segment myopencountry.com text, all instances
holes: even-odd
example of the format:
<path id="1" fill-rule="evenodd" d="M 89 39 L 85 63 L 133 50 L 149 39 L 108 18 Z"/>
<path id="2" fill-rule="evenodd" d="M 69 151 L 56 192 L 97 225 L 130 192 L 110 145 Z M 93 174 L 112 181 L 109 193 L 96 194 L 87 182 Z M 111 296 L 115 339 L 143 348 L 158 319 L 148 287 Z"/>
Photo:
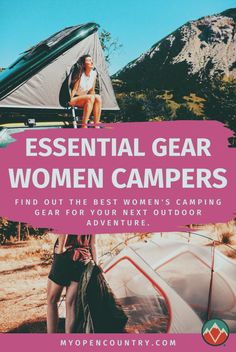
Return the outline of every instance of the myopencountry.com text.
<path id="1" fill-rule="evenodd" d="M 172 338 L 161 338 L 155 339 L 149 340 L 151 339 L 120 338 L 110 338 L 88 338 L 78 339 L 64 338 L 60 339 L 59 343 L 60 347 L 75 347 L 82 348 L 86 349 L 96 347 L 101 347 L 105 348 L 108 347 L 125 348 L 134 347 L 138 348 L 138 347 L 142 348 L 147 347 L 176 347 L 176 340 Z"/>

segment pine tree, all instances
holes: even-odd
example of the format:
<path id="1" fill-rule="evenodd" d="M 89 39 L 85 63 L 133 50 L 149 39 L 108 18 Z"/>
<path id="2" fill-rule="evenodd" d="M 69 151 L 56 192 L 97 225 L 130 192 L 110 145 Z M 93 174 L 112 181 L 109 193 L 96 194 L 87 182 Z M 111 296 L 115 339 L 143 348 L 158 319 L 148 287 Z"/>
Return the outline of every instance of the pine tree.
<path id="1" fill-rule="evenodd" d="M 207 117 L 212 120 L 217 120 L 222 122 L 226 124 L 231 129 L 236 132 L 236 80 L 222 80 L 218 79 L 210 83 L 209 85 L 205 90 L 205 95 L 206 99 L 204 112 Z"/>
<path id="2" fill-rule="evenodd" d="M 197 115 L 185 105 L 181 105 L 176 111 L 176 120 L 197 120 L 202 119 Z"/>

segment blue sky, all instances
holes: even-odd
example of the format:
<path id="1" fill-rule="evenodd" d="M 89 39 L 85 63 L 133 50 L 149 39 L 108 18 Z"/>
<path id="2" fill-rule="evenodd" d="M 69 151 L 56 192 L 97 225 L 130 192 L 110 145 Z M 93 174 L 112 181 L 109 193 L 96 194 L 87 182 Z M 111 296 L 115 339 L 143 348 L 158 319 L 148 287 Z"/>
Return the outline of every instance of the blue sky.
<path id="1" fill-rule="evenodd" d="M 229 8 L 236 7 L 236 0 L 163 0 L 121 0 L 117 1 L 111 0 L 92 0 L 88 1 L 84 0 L 41 0 L 37 1 L 31 0 L 0 0 L 0 41 L 1 45 L 0 66 L 5 67 L 9 66 L 17 57 L 19 53 L 23 51 L 61 29 L 73 25 L 89 22 L 96 22 L 103 28 L 110 32 L 114 38 L 118 38 L 120 43 L 123 45 L 119 52 L 113 55 L 109 73 L 113 73 L 148 49 L 156 42 L 189 20 L 193 20 L 203 16 L 221 12 Z"/>

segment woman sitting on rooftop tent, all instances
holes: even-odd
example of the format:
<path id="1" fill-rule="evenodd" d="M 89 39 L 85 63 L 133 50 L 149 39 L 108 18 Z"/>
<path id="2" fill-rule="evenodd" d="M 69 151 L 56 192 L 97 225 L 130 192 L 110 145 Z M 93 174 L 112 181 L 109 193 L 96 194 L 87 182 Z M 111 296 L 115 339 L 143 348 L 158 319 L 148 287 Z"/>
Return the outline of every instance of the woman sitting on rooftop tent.
<path id="1" fill-rule="evenodd" d="M 87 124 L 92 111 L 93 111 L 95 127 L 97 127 L 100 121 L 101 111 L 101 98 L 99 94 L 95 94 L 95 90 L 97 74 L 93 67 L 93 61 L 91 55 L 84 55 L 80 57 L 76 65 L 76 68 L 72 75 L 71 86 L 72 89 L 71 92 L 70 106 L 75 107 L 83 107 L 82 127 L 87 129 Z"/>

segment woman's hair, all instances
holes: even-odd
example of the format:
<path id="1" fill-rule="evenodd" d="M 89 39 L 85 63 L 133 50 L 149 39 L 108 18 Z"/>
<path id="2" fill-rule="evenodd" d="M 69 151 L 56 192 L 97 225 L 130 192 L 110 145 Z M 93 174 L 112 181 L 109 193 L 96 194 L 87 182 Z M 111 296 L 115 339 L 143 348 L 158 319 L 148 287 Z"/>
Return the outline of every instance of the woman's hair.
<path id="1" fill-rule="evenodd" d="M 72 69 L 71 87 L 72 88 L 73 88 L 75 83 L 79 80 L 83 72 L 85 72 L 85 62 L 86 58 L 90 57 L 92 57 L 88 54 L 81 56 L 74 65 Z"/>

